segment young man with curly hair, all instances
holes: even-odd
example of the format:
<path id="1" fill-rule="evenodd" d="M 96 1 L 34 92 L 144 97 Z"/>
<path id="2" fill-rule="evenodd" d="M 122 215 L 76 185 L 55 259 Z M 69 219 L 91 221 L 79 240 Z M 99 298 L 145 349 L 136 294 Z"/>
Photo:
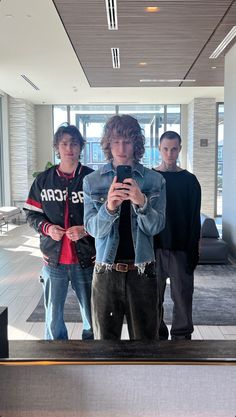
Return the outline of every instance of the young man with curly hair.
<path id="1" fill-rule="evenodd" d="M 106 124 L 101 144 L 106 157 L 109 162 L 100 169 L 87 176 L 84 181 L 84 222 L 86 230 L 95 237 L 96 257 L 92 288 L 92 313 L 94 334 L 96 339 L 107 339 L 120 340 L 124 316 L 126 317 L 130 340 L 156 339 L 158 335 L 158 326 L 159 322 L 158 313 L 157 285 L 154 261 L 153 236 L 164 228 L 165 221 L 165 181 L 161 175 L 143 166 L 139 162 L 144 153 L 144 138 L 141 128 L 136 119 L 128 115 L 113 116 Z M 122 182 L 118 182 L 117 171 L 120 165 L 130 166 L 132 171 L 131 176 Z"/>

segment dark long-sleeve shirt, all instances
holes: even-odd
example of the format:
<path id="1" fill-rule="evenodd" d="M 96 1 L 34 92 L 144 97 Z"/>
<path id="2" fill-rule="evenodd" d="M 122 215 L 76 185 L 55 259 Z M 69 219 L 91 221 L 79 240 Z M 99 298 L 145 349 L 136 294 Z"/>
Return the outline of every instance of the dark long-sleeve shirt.
<path id="1" fill-rule="evenodd" d="M 178 172 L 157 171 L 162 174 L 166 181 L 166 223 L 165 227 L 154 239 L 155 248 L 160 248 L 164 249 L 185 251 L 187 254 L 187 261 L 189 268 L 193 270 L 197 265 L 199 253 L 200 223 L 201 190 L 200 185 L 195 175 L 192 174 L 186 170 L 176 171 Z"/>

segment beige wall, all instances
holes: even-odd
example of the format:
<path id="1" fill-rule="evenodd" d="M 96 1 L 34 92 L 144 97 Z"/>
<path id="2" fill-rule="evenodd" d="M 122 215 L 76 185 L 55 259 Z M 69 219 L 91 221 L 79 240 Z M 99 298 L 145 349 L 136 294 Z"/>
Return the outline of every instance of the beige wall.
<path id="1" fill-rule="evenodd" d="M 225 60 L 225 93 L 224 112 L 225 116 L 224 127 L 224 140 L 223 163 L 223 216 L 223 238 L 230 243 L 231 254 L 236 258 L 236 45 L 234 45 L 226 55 Z"/>
<path id="2" fill-rule="evenodd" d="M 2 167 L 2 171 L 3 179 L 2 177 L 3 189 L 3 204 L 7 206 L 11 206 L 11 181 L 10 160 L 9 137 L 9 124 L 8 103 L 8 99 L 9 99 L 8 95 L 4 95 L 2 98 L 2 127 L 3 139 L 2 148 L 3 156 L 2 161 L 1 161 L 3 165 Z"/>
<path id="3" fill-rule="evenodd" d="M 53 141 L 53 120 L 52 105 L 35 105 L 36 125 L 37 149 L 37 171 L 41 171 L 44 170 L 45 166 L 48 161 L 53 162 L 53 149 L 52 145 Z"/>

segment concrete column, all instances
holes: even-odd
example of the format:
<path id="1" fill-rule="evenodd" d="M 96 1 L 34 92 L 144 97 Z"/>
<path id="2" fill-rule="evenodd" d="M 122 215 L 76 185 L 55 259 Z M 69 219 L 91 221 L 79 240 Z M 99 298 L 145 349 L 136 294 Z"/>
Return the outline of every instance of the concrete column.
<path id="1" fill-rule="evenodd" d="M 196 175 L 201 185 L 202 191 L 202 202 L 201 211 L 210 216 L 215 216 L 215 203 L 216 181 L 216 102 L 214 98 L 195 98 L 188 106 L 188 139 L 187 162 L 187 169 Z"/>
<path id="2" fill-rule="evenodd" d="M 11 97 L 9 97 L 9 137 L 11 184 L 11 202 L 20 205 L 26 198 L 33 179 L 32 174 L 36 168 L 36 148 L 35 125 L 34 105 L 31 103 L 24 100 Z"/>
<path id="3" fill-rule="evenodd" d="M 183 104 L 181 106 L 181 134 L 182 144 L 182 148 L 181 152 L 179 156 L 180 166 L 182 169 L 186 169 L 187 167 L 187 155 L 188 135 L 188 106 L 189 105 Z"/>

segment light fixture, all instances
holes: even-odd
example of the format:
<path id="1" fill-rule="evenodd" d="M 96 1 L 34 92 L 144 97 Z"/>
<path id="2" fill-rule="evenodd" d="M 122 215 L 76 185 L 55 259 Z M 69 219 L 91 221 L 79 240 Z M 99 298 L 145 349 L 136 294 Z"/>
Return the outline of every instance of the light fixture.
<path id="1" fill-rule="evenodd" d="M 118 25 L 117 8 L 117 4 L 116 0 L 105 0 L 107 16 L 108 29 L 111 30 L 118 30 Z"/>
<path id="2" fill-rule="evenodd" d="M 232 28 L 222 41 L 217 47 L 214 51 L 210 56 L 209 58 L 212 59 L 216 59 L 222 52 L 236 35 L 236 26 L 233 26 Z"/>
<path id="3" fill-rule="evenodd" d="M 120 67 L 120 57 L 119 48 L 111 48 L 112 60 L 113 68 L 115 69 L 119 69 Z"/>
<path id="4" fill-rule="evenodd" d="M 217 67 L 216 66 L 212 66 L 211 69 L 216 69 Z"/>
<path id="5" fill-rule="evenodd" d="M 145 62 L 139 62 L 139 64 L 137 65 L 142 66 L 146 66 L 148 64 Z"/>
<path id="6" fill-rule="evenodd" d="M 23 74 L 21 74 L 21 77 L 36 90 L 38 91 L 40 90 L 27 76 Z"/>
<path id="7" fill-rule="evenodd" d="M 145 8 L 145 11 L 149 13 L 155 13 L 159 11 L 160 9 L 161 8 L 154 6 L 156 7 L 152 6 L 149 6 Z"/>
<path id="8" fill-rule="evenodd" d="M 184 82 L 196 82 L 196 80 L 194 79 L 140 79 L 140 82 L 143 83 L 154 83 L 158 82 L 163 83 L 167 83 Z"/>

